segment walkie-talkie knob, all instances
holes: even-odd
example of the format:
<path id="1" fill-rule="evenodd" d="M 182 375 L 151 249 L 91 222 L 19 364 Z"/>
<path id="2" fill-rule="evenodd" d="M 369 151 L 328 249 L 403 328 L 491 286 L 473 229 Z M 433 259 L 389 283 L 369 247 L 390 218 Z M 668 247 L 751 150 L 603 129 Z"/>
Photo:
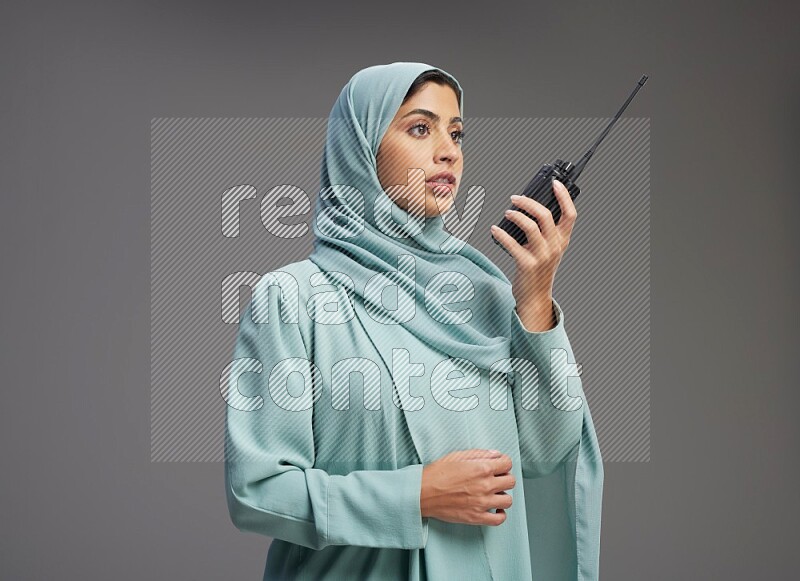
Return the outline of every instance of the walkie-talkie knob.
<path id="1" fill-rule="evenodd" d="M 558 159 L 555 163 L 555 167 L 561 170 L 565 174 L 569 174 L 569 173 L 575 165 L 570 162 Z"/>

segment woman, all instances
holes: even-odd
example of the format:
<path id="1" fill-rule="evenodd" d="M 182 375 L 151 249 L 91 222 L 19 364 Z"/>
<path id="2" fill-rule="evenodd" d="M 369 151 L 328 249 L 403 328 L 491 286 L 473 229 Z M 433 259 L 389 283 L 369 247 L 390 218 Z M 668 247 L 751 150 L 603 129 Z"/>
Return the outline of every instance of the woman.
<path id="1" fill-rule="evenodd" d="M 509 217 L 529 235 L 523 247 L 502 231 L 492 232 L 514 258 L 517 269 L 513 284 L 484 255 L 446 230 L 443 214 L 450 210 L 462 177 L 463 95 L 458 81 L 443 71 L 422 63 L 397 63 L 360 70 L 344 87 L 330 114 L 314 223 L 315 247 L 308 259 L 285 266 L 261 279 L 241 320 L 228 387 L 226 443 L 226 489 L 231 517 L 237 528 L 272 537 L 264 579 L 597 579 L 603 468 L 592 421 L 575 367 L 561 309 L 551 296 L 553 278 L 575 222 L 575 207 L 562 184 L 553 184 L 563 215 L 557 227 L 547 209 L 528 199 L 513 201 L 537 219 L 513 211 Z"/>

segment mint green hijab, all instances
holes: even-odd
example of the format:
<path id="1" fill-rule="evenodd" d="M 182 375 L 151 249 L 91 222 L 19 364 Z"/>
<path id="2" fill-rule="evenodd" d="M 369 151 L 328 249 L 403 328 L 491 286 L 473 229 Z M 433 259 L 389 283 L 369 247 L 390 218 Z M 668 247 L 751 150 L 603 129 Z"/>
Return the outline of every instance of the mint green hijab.
<path id="1" fill-rule="evenodd" d="M 422 63 L 398 62 L 366 68 L 356 73 L 343 88 L 330 113 L 321 170 L 321 192 L 316 204 L 314 225 L 314 249 L 309 258 L 325 273 L 344 273 L 354 281 L 355 288 L 351 290 L 363 300 L 367 311 L 378 321 L 388 325 L 399 324 L 434 348 L 450 356 L 466 359 L 483 369 L 489 369 L 494 362 L 509 357 L 508 321 L 515 304 L 509 281 L 500 269 L 478 250 L 447 232 L 441 216 L 416 219 L 391 201 L 378 180 L 376 157 L 382 139 L 414 80 L 425 71 L 438 70 L 451 78 L 459 87 L 459 107 L 463 118 L 463 93 L 456 79 L 441 69 Z M 398 286 L 396 305 L 381 305 L 381 293 L 367 291 L 367 282 L 377 274 L 397 270 L 394 281 Z M 425 293 L 426 286 L 434 279 L 436 292 Z"/>

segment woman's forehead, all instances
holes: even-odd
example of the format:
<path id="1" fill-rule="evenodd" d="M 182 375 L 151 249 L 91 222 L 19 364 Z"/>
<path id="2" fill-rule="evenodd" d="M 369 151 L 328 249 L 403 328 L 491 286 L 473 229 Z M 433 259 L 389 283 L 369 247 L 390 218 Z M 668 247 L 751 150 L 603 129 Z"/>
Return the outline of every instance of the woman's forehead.
<path id="1" fill-rule="evenodd" d="M 432 83 L 428 83 L 404 103 L 397 112 L 395 118 L 400 119 L 412 112 L 428 111 L 447 121 L 454 117 L 460 117 L 460 112 L 458 100 L 456 94 L 449 86 Z"/>

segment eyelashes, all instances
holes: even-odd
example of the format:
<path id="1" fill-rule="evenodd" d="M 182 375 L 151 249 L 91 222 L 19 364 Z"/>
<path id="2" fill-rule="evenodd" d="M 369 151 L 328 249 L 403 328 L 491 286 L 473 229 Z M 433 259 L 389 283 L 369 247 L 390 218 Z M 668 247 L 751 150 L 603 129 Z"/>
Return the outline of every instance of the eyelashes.
<path id="1" fill-rule="evenodd" d="M 423 122 L 417 123 L 409 129 L 409 133 L 413 136 L 418 137 L 423 137 L 419 133 L 415 133 L 415 130 L 420 129 L 420 128 L 425 130 L 425 133 L 430 133 L 430 125 Z M 455 143 L 461 145 L 466 133 L 462 130 L 457 130 L 450 133 L 453 138 Z"/>

